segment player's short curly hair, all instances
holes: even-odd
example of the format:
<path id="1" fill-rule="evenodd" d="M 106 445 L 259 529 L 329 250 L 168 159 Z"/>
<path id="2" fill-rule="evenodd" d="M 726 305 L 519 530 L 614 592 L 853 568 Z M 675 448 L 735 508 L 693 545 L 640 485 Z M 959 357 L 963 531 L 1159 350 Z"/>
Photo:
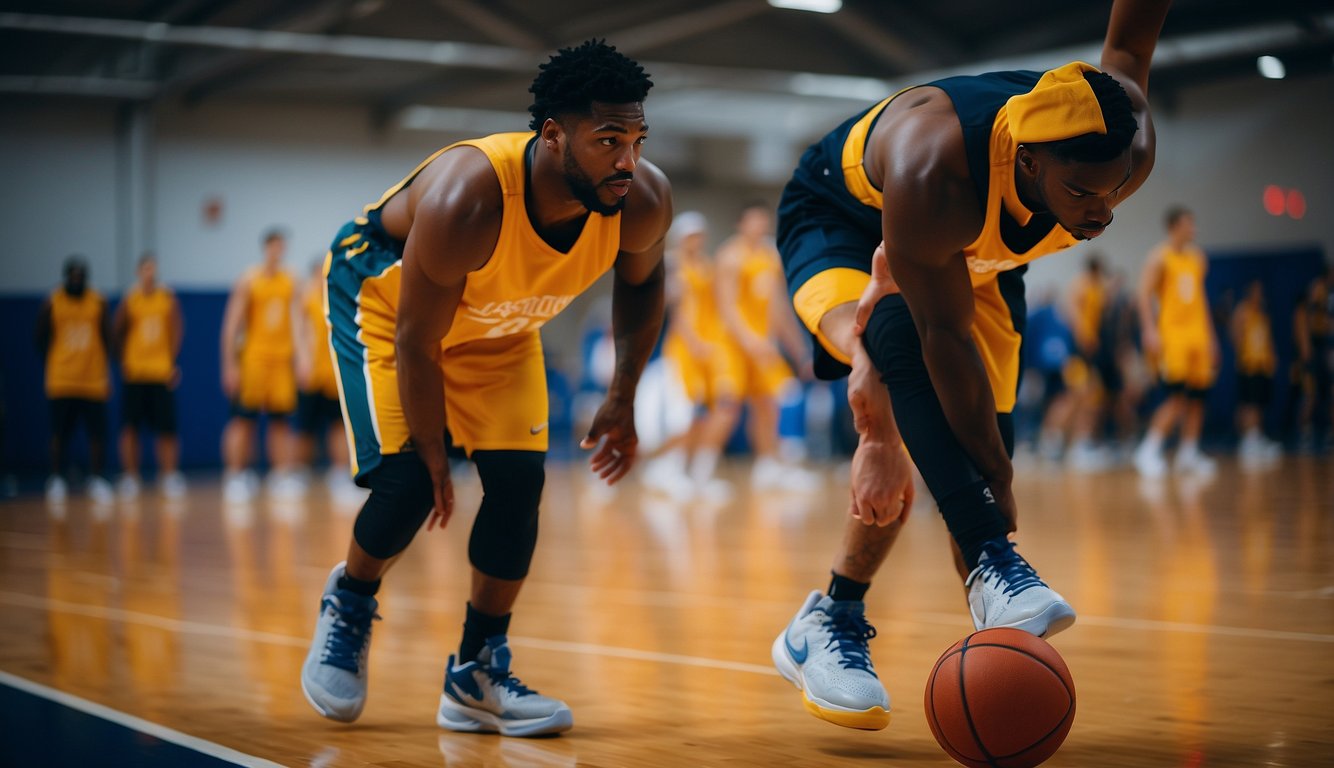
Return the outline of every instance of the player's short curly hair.
<path id="1" fill-rule="evenodd" d="M 572 48 L 561 49 L 544 64 L 529 89 L 535 98 L 529 110 L 532 115 L 531 130 L 539 130 L 546 119 L 572 113 L 587 114 L 593 101 L 618 104 L 642 102 L 653 85 L 642 66 L 599 39 L 592 39 Z"/>
<path id="2" fill-rule="evenodd" d="M 1043 143 L 1054 155 L 1066 162 L 1091 163 L 1107 162 L 1116 159 L 1130 146 L 1138 127 L 1131 102 L 1124 89 L 1115 78 L 1102 72 L 1091 71 L 1084 74 L 1100 105 L 1107 133 L 1090 133 L 1063 140 Z"/>

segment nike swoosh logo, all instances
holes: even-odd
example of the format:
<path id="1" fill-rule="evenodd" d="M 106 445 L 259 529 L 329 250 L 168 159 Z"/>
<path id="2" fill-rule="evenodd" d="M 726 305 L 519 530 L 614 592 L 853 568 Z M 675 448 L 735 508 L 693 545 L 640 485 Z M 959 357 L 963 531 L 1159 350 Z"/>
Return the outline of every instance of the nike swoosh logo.
<path id="1" fill-rule="evenodd" d="M 795 663 L 799 665 L 804 664 L 808 655 L 808 647 L 807 642 L 803 638 L 803 647 L 799 650 L 791 644 L 786 631 L 784 633 L 784 641 L 787 651 Z"/>
<path id="2" fill-rule="evenodd" d="M 547 421 L 529 428 L 532 435 L 538 435 L 547 428 L 548 424 Z"/>

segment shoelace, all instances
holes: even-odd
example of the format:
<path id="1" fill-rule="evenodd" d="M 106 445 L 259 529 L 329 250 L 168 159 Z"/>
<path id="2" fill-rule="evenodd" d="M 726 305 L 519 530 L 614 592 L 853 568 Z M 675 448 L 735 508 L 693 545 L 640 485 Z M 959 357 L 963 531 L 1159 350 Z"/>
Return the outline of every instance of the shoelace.
<path id="1" fill-rule="evenodd" d="M 1014 543 L 1007 541 L 1005 547 L 999 551 L 989 551 L 986 559 L 980 565 L 984 582 L 996 580 L 1004 582 L 1003 593 L 1012 597 L 1036 586 L 1045 586 L 1044 582 L 1038 577 L 1035 570 L 1016 552 Z"/>
<path id="2" fill-rule="evenodd" d="M 846 669 L 856 669 L 871 672 L 868 643 L 877 633 L 860 611 L 834 610 L 828 614 L 831 636 L 825 647 L 832 647 L 839 656 L 839 664 Z"/>
<path id="3" fill-rule="evenodd" d="M 507 670 L 498 670 L 487 668 L 487 673 L 493 683 L 504 688 L 517 696 L 525 696 L 537 693 L 526 686 L 516 677 L 509 674 Z"/>
<path id="4" fill-rule="evenodd" d="M 333 608 L 335 612 L 334 629 L 328 634 L 321 662 L 357 674 L 359 670 L 360 655 L 369 637 L 372 621 L 382 618 L 367 606 L 361 605 L 344 605 L 333 596 L 326 596 L 322 604 L 325 609 Z"/>

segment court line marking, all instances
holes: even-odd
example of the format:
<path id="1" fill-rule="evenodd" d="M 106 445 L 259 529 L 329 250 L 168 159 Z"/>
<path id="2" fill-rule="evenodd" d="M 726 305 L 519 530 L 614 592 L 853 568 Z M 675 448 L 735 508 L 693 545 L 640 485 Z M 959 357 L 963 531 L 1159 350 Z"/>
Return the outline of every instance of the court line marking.
<path id="1" fill-rule="evenodd" d="M 281 764 L 270 761 L 136 717 L 132 715 L 0 670 L 0 685 L 4 685 L 111 722 L 131 730 L 150 735 L 163 741 L 238 765 L 254 768 L 285 768 Z"/>

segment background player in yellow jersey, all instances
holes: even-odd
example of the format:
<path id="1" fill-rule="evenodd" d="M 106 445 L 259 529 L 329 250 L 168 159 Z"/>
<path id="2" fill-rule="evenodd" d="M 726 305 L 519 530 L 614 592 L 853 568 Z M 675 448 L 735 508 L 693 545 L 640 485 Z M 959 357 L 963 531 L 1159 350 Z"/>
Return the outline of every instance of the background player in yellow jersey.
<path id="1" fill-rule="evenodd" d="M 732 493 L 729 485 L 714 475 L 720 456 L 740 416 L 739 348 L 724 328 L 720 313 L 716 267 L 706 248 L 707 222 L 700 212 L 688 211 L 677 216 L 670 231 L 676 245 L 669 259 L 668 314 L 670 320 L 663 349 L 692 404 L 704 412 L 692 419 L 687 433 L 647 465 L 643 480 L 648 487 L 675 497 L 687 498 L 698 495 L 709 501 L 725 501 Z"/>
<path id="2" fill-rule="evenodd" d="M 221 341 L 222 390 L 232 400 L 232 417 L 223 431 L 222 448 L 225 469 L 224 498 L 234 503 L 250 501 L 258 484 L 252 470 L 259 416 L 266 416 L 266 451 L 271 470 L 269 489 L 281 496 L 290 496 L 302 490 L 292 473 L 292 440 L 287 419 L 296 407 L 293 322 L 296 281 L 282 264 L 286 249 L 286 236 L 277 229 L 268 231 L 262 239 L 263 263 L 248 270 L 237 282 L 229 298 L 224 314 Z"/>
<path id="3" fill-rule="evenodd" d="M 778 455 L 778 395 L 794 374 L 780 352 L 780 346 L 805 369 L 809 367 L 809 353 L 783 295 L 782 263 L 772 239 L 772 214 L 767 206 L 756 203 L 745 206 L 738 220 L 736 234 L 719 247 L 717 259 L 717 286 L 719 310 L 735 352 L 730 358 L 735 368 L 732 375 L 747 406 L 747 430 L 755 460 L 752 473 L 752 485 L 755 489 L 809 491 L 819 486 L 819 477 L 805 469 L 781 464 Z"/>
<path id="4" fill-rule="evenodd" d="M 88 267 L 81 257 L 71 256 L 63 265 L 63 284 L 50 294 L 40 311 L 36 331 L 38 347 L 45 357 L 45 391 L 49 402 L 52 431 L 50 450 L 51 473 L 46 486 L 47 499 L 57 503 L 67 498 L 68 486 L 64 476 L 69 444 L 79 423 L 83 424 L 89 444 L 89 474 L 86 487 L 90 497 L 98 503 L 108 503 L 114 498 L 112 486 L 105 476 L 107 417 L 107 403 L 110 393 L 108 354 L 110 335 L 109 317 L 103 297 L 88 285 Z"/>
<path id="5" fill-rule="evenodd" d="M 138 262 L 136 284 L 126 293 L 115 314 L 113 325 L 113 336 L 120 360 L 123 381 L 120 453 L 123 474 L 116 489 L 123 498 L 134 498 L 140 491 L 140 431 L 146 429 L 153 433 L 160 487 L 164 495 L 177 499 L 185 493 L 185 481 L 178 469 L 179 449 L 176 408 L 173 393 L 179 378 L 176 362 L 181 346 L 184 328 L 179 304 L 173 292 L 157 281 L 157 261 L 151 254 L 145 254 Z"/>
<path id="6" fill-rule="evenodd" d="M 531 130 L 460 142 L 437 152 L 336 235 L 328 261 L 328 310 L 342 402 L 354 442 L 357 481 L 372 491 L 356 520 L 346 562 L 334 567 L 325 588 L 315 637 L 302 672 L 302 687 L 312 705 L 326 718 L 356 720 L 365 703 L 369 641 L 380 581 L 434 507 L 431 525 L 448 523 L 454 506 L 446 443 L 462 449 L 476 466 L 484 493 L 467 548 L 472 579 L 459 653 L 448 660 L 436 722 L 449 730 L 527 736 L 567 730 L 574 720 L 565 703 L 537 694 L 513 677 L 507 636 L 512 608 L 526 577 L 536 543 L 548 434 L 548 407 L 540 328 L 609 269 L 614 271 L 612 325 L 616 349 L 615 374 L 582 446 L 594 450 L 590 467 L 610 484 L 625 476 L 635 461 L 634 395 L 644 366 L 659 336 L 663 309 L 663 243 L 673 215 L 667 177 L 639 156 L 648 132 L 642 101 L 652 85 L 642 67 L 598 40 L 553 55 L 534 81 Z"/>
<path id="7" fill-rule="evenodd" d="M 1065 459 L 1068 466 L 1075 471 L 1095 471 L 1108 467 L 1112 458 L 1096 445 L 1094 436 L 1101 424 L 1107 390 L 1102 379 L 1103 360 L 1108 351 L 1102 349 L 1104 311 L 1107 304 L 1108 288 L 1101 257 L 1094 253 L 1086 260 L 1086 268 L 1069 286 L 1067 311 L 1075 344 L 1075 354 L 1068 365 L 1067 384 L 1076 398 L 1070 431 L 1070 443 Z"/>
<path id="8" fill-rule="evenodd" d="M 322 445 L 329 463 L 327 483 L 331 491 L 347 494 L 350 490 L 348 447 L 343 423 L 325 313 L 324 260 L 320 259 L 312 267 L 307 280 L 302 283 L 299 301 L 299 310 L 294 319 L 297 385 L 296 435 L 295 462 L 307 467 L 313 466 L 318 448 Z"/>
<path id="9" fill-rule="evenodd" d="M 1173 207 L 1164 217 L 1169 238 L 1152 251 L 1142 273 L 1139 294 L 1142 342 L 1146 354 L 1155 362 L 1168 395 L 1151 417 L 1148 429 L 1134 456 L 1135 467 L 1146 477 L 1160 477 L 1168 471 L 1163 445 L 1179 423 L 1180 439 L 1173 468 L 1180 473 L 1212 476 L 1217 466 L 1198 448 L 1204 420 L 1204 400 L 1217 374 L 1219 351 L 1204 285 L 1208 258 L 1195 243 L 1196 231 L 1194 215 L 1184 207 Z"/>
<path id="10" fill-rule="evenodd" d="M 818 341 L 816 372 L 826 376 L 849 375 L 849 400 L 861 439 L 853 458 L 851 514 L 827 595 L 813 591 L 771 647 L 779 672 L 802 691 L 809 712 L 852 728 L 882 729 L 889 721 L 889 697 L 874 671 L 867 642 L 874 634 L 861 601 L 896 536 L 913 494 L 905 444 L 942 513 L 960 558 L 975 628 L 1009 626 L 1045 637 L 1072 625 L 1074 609 L 1040 579 L 1006 536 L 1018 528 L 1017 504 L 1011 489 L 1012 422 L 1024 321 L 1023 274 L 1026 262 L 1101 234 L 1112 221 L 1112 210 L 1143 184 L 1153 165 L 1155 142 L 1147 97 L 1149 66 L 1167 8 L 1162 0 L 1114 0 L 1099 70 L 1077 61 L 1044 73 L 1022 71 L 949 78 L 901 92 L 854 116 L 806 152 L 780 203 L 779 245 L 797 313 Z"/>
<path id="11" fill-rule="evenodd" d="M 1263 283 L 1257 279 L 1248 284 L 1245 296 L 1234 310 L 1230 330 L 1236 354 L 1237 391 L 1238 395 L 1237 426 L 1242 435 L 1237 452 L 1243 462 L 1251 464 L 1264 463 L 1277 459 L 1281 454 L 1281 446 L 1266 437 L 1263 430 L 1263 417 L 1272 395 L 1276 361 L 1270 318 L 1266 309 Z"/>

